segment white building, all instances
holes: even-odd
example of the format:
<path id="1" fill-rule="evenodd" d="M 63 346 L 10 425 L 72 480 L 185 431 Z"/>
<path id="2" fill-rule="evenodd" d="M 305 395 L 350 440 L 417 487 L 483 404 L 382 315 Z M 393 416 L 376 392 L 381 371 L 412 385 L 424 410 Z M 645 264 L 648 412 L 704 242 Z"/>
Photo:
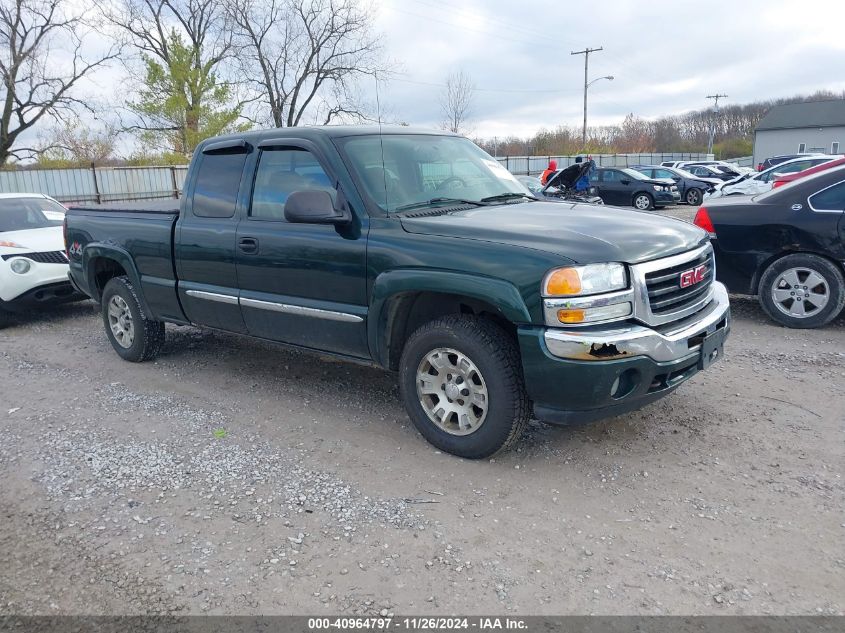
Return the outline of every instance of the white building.
<path id="1" fill-rule="evenodd" d="M 773 106 L 761 120 L 755 130 L 753 156 L 755 165 L 770 157 L 779 155 L 809 152 L 839 154 L 845 152 L 845 99 L 798 103 Z"/>

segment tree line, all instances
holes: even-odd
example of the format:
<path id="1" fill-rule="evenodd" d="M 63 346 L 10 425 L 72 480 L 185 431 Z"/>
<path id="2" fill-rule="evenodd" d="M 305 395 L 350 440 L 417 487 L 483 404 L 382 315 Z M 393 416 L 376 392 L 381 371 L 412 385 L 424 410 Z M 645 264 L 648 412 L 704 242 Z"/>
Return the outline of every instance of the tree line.
<path id="1" fill-rule="evenodd" d="M 542 129 L 529 138 L 481 139 L 477 141 L 489 152 L 501 155 L 572 155 L 582 153 L 706 152 L 711 123 L 715 125 L 714 154 L 724 159 L 745 156 L 752 154 L 754 129 L 769 109 L 775 105 L 826 99 L 845 99 L 845 92 L 818 91 L 813 94 L 759 101 L 743 104 L 728 104 L 721 106 L 717 114 L 708 108 L 650 120 L 629 113 L 619 125 L 588 127 L 586 148 L 582 143 L 581 128 L 561 126 L 552 130 Z"/>
<path id="2" fill-rule="evenodd" d="M 68 0 L 0 0 L 0 165 L 34 159 L 46 166 L 116 162 L 117 139 L 123 134 L 133 134 L 135 153 L 121 164 L 178 164 L 187 162 L 197 144 L 207 137 L 251 128 L 374 121 L 376 106 L 363 98 L 359 88 L 362 79 L 389 78 L 395 65 L 386 58 L 368 0 L 91 0 L 85 4 Z M 808 96 L 723 106 L 717 116 L 707 109 L 650 120 L 630 114 L 620 124 L 589 128 L 586 148 L 581 143 L 580 130 L 563 126 L 541 130 L 530 138 L 478 139 L 486 150 L 500 154 L 572 154 L 584 152 L 695 152 L 705 150 L 711 121 L 716 122 L 716 153 L 728 157 L 750 154 L 754 127 L 771 105 L 811 99 L 845 97 L 845 93 L 821 92 Z M 467 135 L 472 130 L 474 83 L 469 75 L 461 71 L 448 75 L 439 100 L 442 128 Z M 118 86 L 102 86 L 103 78 L 121 76 Z M 91 96 L 93 82 L 99 82 L 98 91 L 115 93 Z M 393 122 L 381 109 L 380 121 Z"/>
<path id="3" fill-rule="evenodd" d="M 91 3 L 76 3 L 69 0 L 0 0 L 0 70 L 4 94 L 0 95 L 0 165 L 36 157 L 47 163 L 105 161 L 113 156 L 117 133 L 132 132 L 138 139 L 138 151 L 133 161 L 185 162 L 199 142 L 208 137 L 255 126 L 293 126 L 369 119 L 369 109 L 357 90 L 357 79 L 388 71 L 369 7 L 359 0 L 95 0 Z M 123 67 L 126 79 L 114 89 L 120 97 L 99 102 L 86 96 L 82 87 L 107 67 Z M 108 122 L 95 131 L 81 123 L 81 114 Z M 22 141 L 33 138 L 33 128 L 44 131 L 35 143 Z"/>

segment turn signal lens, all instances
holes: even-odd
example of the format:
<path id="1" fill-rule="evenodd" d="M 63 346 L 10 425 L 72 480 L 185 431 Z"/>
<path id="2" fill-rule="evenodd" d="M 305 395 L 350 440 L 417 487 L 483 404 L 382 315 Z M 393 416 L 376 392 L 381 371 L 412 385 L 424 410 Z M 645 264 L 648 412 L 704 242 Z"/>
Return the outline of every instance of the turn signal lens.
<path id="1" fill-rule="evenodd" d="M 585 319 L 585 310 L 581 309 L 562 309 L 557 311 L 558 320 L 562 323 L 566 323 L 570 324 L 575 323 L 582 323 Z"/>
<path id="2" fill-rule="evenodd" d="M 577 270 L 573 268 L 563 268 L 554 271 L 548 278 L 546 284 L 546 292 L 551 295 L 576 295 L 580 293 L 582 289 L 580 277 Z"/>

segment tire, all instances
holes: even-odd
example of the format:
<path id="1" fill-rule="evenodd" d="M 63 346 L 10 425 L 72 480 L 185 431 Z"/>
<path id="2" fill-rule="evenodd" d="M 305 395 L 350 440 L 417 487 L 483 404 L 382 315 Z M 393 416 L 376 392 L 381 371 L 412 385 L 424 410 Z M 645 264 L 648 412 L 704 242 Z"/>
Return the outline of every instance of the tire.
<path id="1" fill-rule="evenodd" d="M 0 307 L 0 330 L 6 327 L 11 324 L 11 317 L 7 311 Z"/>
<path id="2" fill-rule="evenodd" d="M 148 319 L 144 314 L 135 289 L 127 277 L 119 276 L 108 281 L 102 294 L 101 311 L 107 335 L 112 346 L 120 357 L 131 362 L 141 362 L 154 359 L 159 353 L 165 338 L 165 327 L 163 322 Z"/>
<path id="3" fill-rule="evenodd" d="M 781 258 L 772 263 L 761 276 L 758 292 L 759 300 L 764 310 L 770 318 L 788 327 L 795 328 L 811 328 L 823 326 L 835 318 L 842 310 L 845 305 L 845 279 L 841 270 L 831 261 L 812 254 L 792 254 Z"/>
<path id="4" fill-rule="evenodd" d="M 703 199 L 703 193 L 700 189 L 694 188 L 690 188 L 685 194 L 685 200 L 688 205 L 693 206 L 698 206 L 702 203 Z"/>
<path id="5" fill-rule="evenodd" d="M 525 430 L 530 417 L 530 405 L 524 384 L 520 357 L 515 342 L 501 327 L 490 321 L 463 315 L 451 315 L 437 319 L 422 326 L 411 335 L 402 352 L 399 371 L 400 391 L 406 411 L 419 432 L 434 446 L 453 455 L 471 459 L 487 458 L 513 445 Z M 421 377 L 431 375 L 426 392 Z M 445 413 L 440 403 L 454 410 Z M 461 416 L 458 411 L 462 406 L 468 412 Z M 462 399 L 466 395 L 472 396 L 471 389 L 477 397 Z M 472 403 L 482 403 L 486 410 Z"/>
<path id="6" fill-rule="evenodd" d="M 654 202 L 653 198 L 649 193 L 641 192 L 634 195 L 632 201 L 632 206 L 642 211 L 649 210 L 654 208 Z"/>

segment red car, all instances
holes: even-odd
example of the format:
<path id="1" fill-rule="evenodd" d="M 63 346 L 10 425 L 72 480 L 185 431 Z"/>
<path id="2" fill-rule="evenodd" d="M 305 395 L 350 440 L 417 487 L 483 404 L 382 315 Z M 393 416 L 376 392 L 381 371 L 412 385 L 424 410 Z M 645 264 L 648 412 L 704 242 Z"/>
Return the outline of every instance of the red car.
<path id="1" fill-rule="evenodd" d="M 799 172 L 780 175 L 776 179 L 773 184 L 773 189 L 790 183 L 794 181 L 820 172 L 825 170 L 843 165 L 845 165 L 845 157 L 843 157 L 838 159 L 817 165 Z"/>

